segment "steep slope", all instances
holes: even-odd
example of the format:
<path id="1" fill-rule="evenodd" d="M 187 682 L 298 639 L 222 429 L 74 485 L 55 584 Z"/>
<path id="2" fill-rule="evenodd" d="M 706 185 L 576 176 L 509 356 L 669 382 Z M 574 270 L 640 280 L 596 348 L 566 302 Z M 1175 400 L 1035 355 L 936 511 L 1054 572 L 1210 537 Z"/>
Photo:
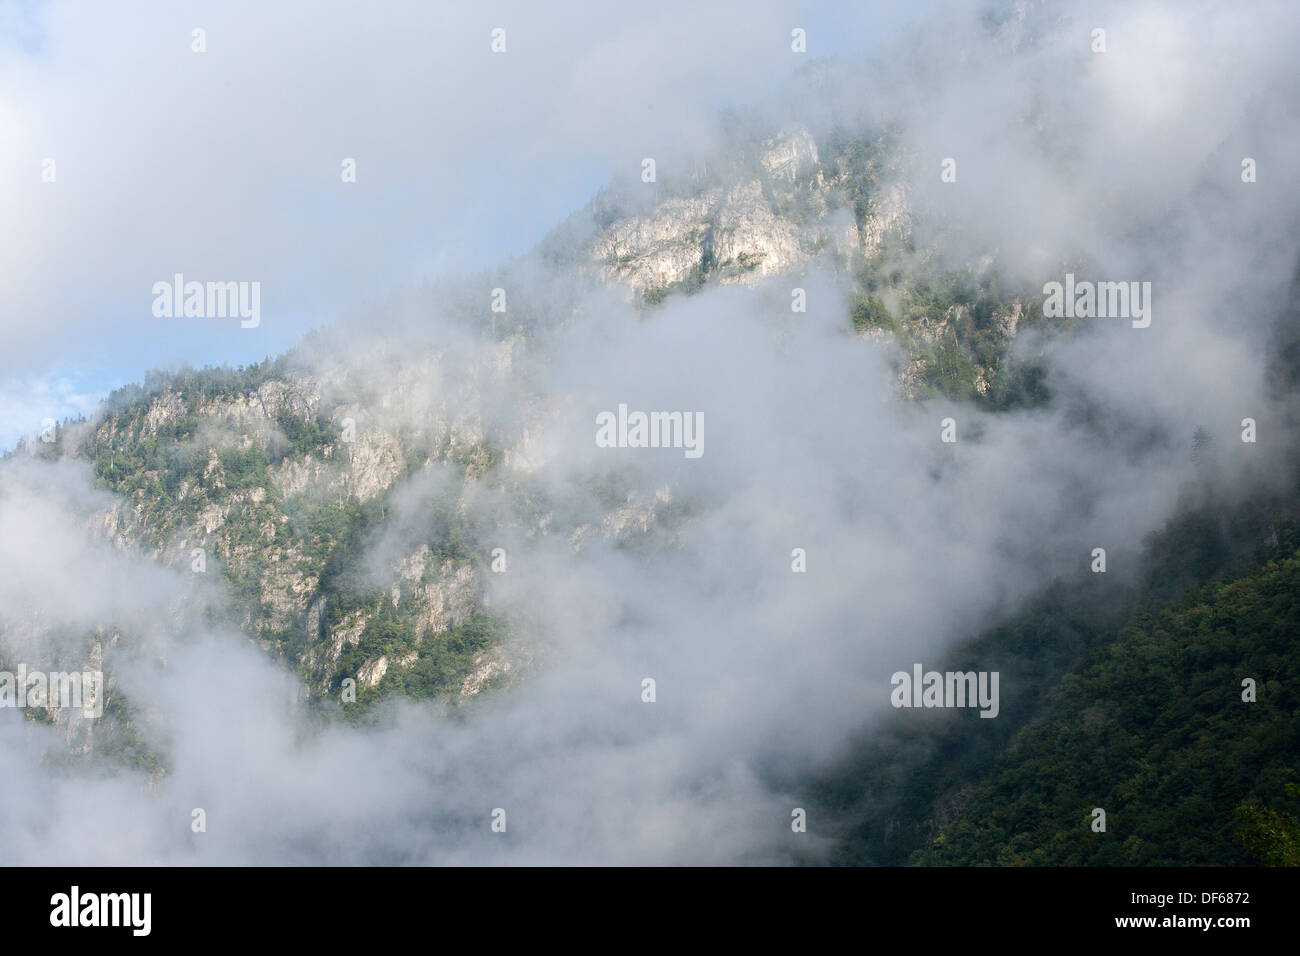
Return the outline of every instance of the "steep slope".
<path id="1" fill-rule="evenodd" d="M 913 861 L 931 865 L 1238 865 L 1256 861 L 1281 862 L 1277 841 L 1298 832 L 1290 792 L 1300 780 L 1300 699 L 1295 690 L 1300 674 L 1300 551 L 1291 550 L 1235 579 L 1197 589 L 1183 605 L 1144 615 L 1114 642 L 1093 651 L 1081 671 L 1065 678 L 1043 716 L 1030 723 L 1001 757 L 990 780 L 976 788 L 957 816 Z M 1105 832 L 1092 828 L 1094 808 L 1105 810 Z M 1277 829 L 1271 838 L 1263 825 L 1271 820 Z"/>
<path id="2" fill-rule="evenodd" d="M 614 183 L 543 242 L 538 252 L 543 261 L 579 271 L 625 289 L 639 303 L 653 307 L 670 295 L 695 292 L 709 284 L 753 284 L 775 276 L 802 277 L 814 268 L 825 268 L 850 281 L 857 294 L 850 318 L 859 333 L 903 346 L 898 362 L 900 392 L 911 399 L 940 394 L 971 399 L 994 409 L 1042 402 L 1047 395 L 1034 362 L 1010 362 L 1007 349 L 1019 329 L 1041 317 L 1037 290 L 1005 286 L 993 254 L 960 266 L 941 265 L 934 249 L 918 247 L 914 239 L 915 219 L 899 149 L 887 132 L 852 133 L 832 126 L 819 139 L 801 125 L 774 131 L 753 120 L 727 116 L 724 152 L 703 157 L 685 173 L 659 170 L 656 182 Z"/>
<path id="3" fill-rule="evenodd" d="M 830 134 L 820 146 L 806 128 L 771 131 L 730 128 L 727 151 L 661 183 L 614 184 L 544 242 L 535 255 L 495 276 L 471 278 L 438 289 L 438 298 L 464 328 L 470 347 L 430 346 L 426 354 L 390 354 L 382 348 L 324 339 L 257 367 L 164 373 L 113 395 L 94 422 L 65 429 L 55 447 L 30 444 L 31 452 L 88 457 L 100 481 L 122 497 L 100 520 L 99 532 L 123 546 L 140 545 L 166 564 L 224 577 L 245 631 L 299 672 L 313 695 L 333 695 L 352 677 L 362 706 L 392 693 L 457 699 L 510 679 L 532 656 L 526 645 L 506 649 L 504 625 L 482 604 L 494 533 L 506 525 L 575 536 L 646 537 L 674 506 L 665 489 L 626 487 L 608 477 L 569 526 L 499 465 L 528 459 L 528 430 L 548 415 L 513 371 L 513 359 L 543 344 L 583 289 L 620 288 L 643 308 L 712 284 L 750 283 L 781 274 L 796 280 L 816 263 L 852 277 L 862 294 L 844 326 L 900 343 L 900 389 L 910 397 L 940 392 L 1003 407 L 1043 400 L 1031 367 L 1001 367 L 1026 305 L 1000 291 L 995 270 L 933 273 L 913 248 L 905 188 L 895 180 L 888 138 Z M 482 493 L 503 493 L 513 506 L 493 528 L 470 516 L 469 502 Z M 378 568 L 365 554 L 413 520 L 416 526 Z M 484 308 L 485 286 L 511 289 L 509 320 Z M 493 423 L 504 405 L 525 407 L 527 422 Z M 414 480 L 427 496 L 417 510 L 397 498 Z"/>

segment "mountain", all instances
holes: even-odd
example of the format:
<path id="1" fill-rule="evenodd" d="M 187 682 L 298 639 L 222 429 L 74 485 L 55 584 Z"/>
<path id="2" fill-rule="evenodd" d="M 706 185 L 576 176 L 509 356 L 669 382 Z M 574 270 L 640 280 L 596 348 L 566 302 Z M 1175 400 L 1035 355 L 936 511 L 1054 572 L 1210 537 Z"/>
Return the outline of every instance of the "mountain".
<path id="1" fill-rule="evenodd" d="M 1049 404 L 1043 344 L 1080 328 L 1079 322 L 1044 323 L 1041 294 L 1004 274 L 995 251 L 957 263 L 922 241 L 898 146 L 889 132 L 761 125 L 728 116 L 720 149 L 645 181 L 613 183 L 521 260 L 493 272 L 399 293 L 363 317 L 324 328 L 288 354 L 253 366 L 160 372 L 112 395 L 93 419 L 64 425 L 50 442 L 30 441 L 13 457 L 84 462 L 111 497 L 89 519 L 94 537 L 215 586 L 238 629 L 301 683 L 303 698 L 322 720 L 372 721 L 387 698 L 426 699 L 451 716 L 544 674 L 548 652 L 527 606 L 492 600 L 488 579 L 515 557 L 514 541 L 543 542 L 576 555 L 603 545 L 642 559 L 690 560 L 680 549 L 680 530 L 726 496 L 683 495 L 670 470 L 596 466 L 553 438 L 575 401 L 546 387 L 565 335 L 601 335 L 600 309 L 647 325 L 689 298 L 732 286 L 781 299 L 772 312 L 801 318 L 784 297 L 829 276 L 850 293 L 833 307 L 837 330 L 884 345 L 898 399 L 911 408 L 968 407 L 987 417 Z M 1148 553 L 1148 582 L 1104 594 L 1089 576 L 1056 578 L 1007 621 L 943 653 L 962 666 L 1000 666 L 1018 693 L 990 733 L 982 721 L 870 731 L 819 782 L 816 805 L 835 821 L 836 860 L 855 863 L 1084 863 L 1245 862 L 1274 853 L 1257 831 L 1287 809 L 1280 797 L 1296 764 L 1293 681 L 1295 542 L 1243 573 L 1238 560 L 1257 546 L 1274 498 L 1245 507 L 1247 533 L 1221 536 L 1208 524 Z M 109 670 L 110 718 L 93 738 L 60 713 L 73 752 L 121 759 L 165 779 L 168 755 L 145 740 L 149 719 Z M 1193 437 L 1152 436 L 1082 400 L 1069 413 L 1104 437 L 1133 441 L 1132 459 L 1167 446 L 1190 455 Z M 89 665 L 134 636 L 110 620 L 79 639 L 68 660 Z M 1228 717 L 1216 708 L 1244 673 L 1260 673 L 1261 701 Z M 1092 803 L 1112 809 L 1113 827 L 1101 841 L 1076 824 Z M 931 481 L 964 468 L 954 454 L 933 459 Z M 854 487 L 836 486 L 847 513 L 857 507 Z M 1174 824 L 1195 818 L 1204 848 Z M 1135 794 L 1161 793 L 1162 807 L 1136 806 Z M 1241 827 L 1222 816 L 1227 805 L 1243 814 Z M 555 373 L 582 379 L 572 363 Z"/>
<path id="2" fill-rule="evenodd" d="M 1053 693 L 1044 713 L 1028 724 L 999 758 L 988 780 L 972 788 L 959 813 L 914 858 L 923 865 L 1241 865 L 1256 862 L 1295 864 L 1300 828 L 1295 797 L 1300 794 L 1300 699 L 1296 693 L 1300 638 L 1300 558 L 1292 527 L 1274 557 L 1237 577 L 1199 587 L 1180 604 L 1141 615 L 1112 641 L 1094 649 Z M 1092 822 L 1095 807 L 1106 811 L 1104 832 L 1078 825 Z"/>
<path id="3" fill-rule="evenodd" d="M 329 696 L 354 677 L 361 707 L 391 694 L 459 700 L 514 681 L 532 664 L 530 649 L 505 640 L 506 624 L 485 606 L 483 580 L 491 561 L 491 538 L 508 524 L 534 534 L 594 535 L 630 544 L 675 519 L 671 491 L 623 486 L 606 475 L 590 512 L 564 525 L 500 466 L 527 457 L 526 429 L 493 427 L 485 396 L 510 379 L 512 359 L 543 344 L 575 292 L 545 288 L 525 297 L 531 267 L 563 261 L 571 282 L 618 291 L 643 310 L 708 287 L 798 276 L 820 264 L 850 278 L 861 291 L 843 326 L 861 335 L 900 341 L 899 388 L 907 398 L 943 393 L 1009 406 L 1042 399 L 1033 367 L 1002 376 L 1004 353 L 1027 309 L 1024 300 L 1002 297 L 995 270 L 933 273 L 913 246 L 905 187 L 891 180 L 887 138 L 854 139 L 836 130 L 821 146 L 805 128 L 763 135 L 733 132 L 728 151 L 641 195 L 638 183 L 612 185 L 550 236 L 533 256 L 501 273 L 436 289 L 463 319 L 473 350 L 430 343 L 427 354 L 390 354 L 381 341 L 343 344 L 327 331 L 287 356 L 238 370 L 219 368 L 162 373 L 113 394 L 93 421 L 64 427 L 53 446 L 29 441 L 26 453 L 87 459 L 101 483 L 120 497 L 97 519 L 97 532 L 123 547 L 140 547 L 165 564 L 222 576 L 243 629 L 300 675 L 313 695 Z M 472 525 L 465 502 L 487 491 L 509 495 L 514 512 L 494 528 Z M 382 568 L 362 567 L 361 550 L 403 522 L 401 551 Z M 397 495 L 422 473 L 435 503 L 414 522 Z M 506 314 L 486 313 L 487 287 L 509 288 L 516 305 Z M 422 404 L 433 381 L 454 381 L 458 400 Z"/>

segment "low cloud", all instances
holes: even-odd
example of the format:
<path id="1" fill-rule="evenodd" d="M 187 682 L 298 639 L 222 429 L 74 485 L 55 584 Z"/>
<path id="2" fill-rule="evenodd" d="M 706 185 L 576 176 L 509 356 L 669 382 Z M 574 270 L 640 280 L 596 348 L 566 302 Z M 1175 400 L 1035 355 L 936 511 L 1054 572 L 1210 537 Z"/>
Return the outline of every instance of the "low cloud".
<path id="1" fill-rule="evenodd" d="M 954 264 L 977 250 L 996 250 L 1007 274 L 1036 288 L 1081 261 L 1106 278 L 1152 281 L 1156 308 L 1150 328 L 1092 319 L 1067 335 L 1029 333 L 1019 342 L 1046 366 L 1054 399 L 1041 409 L 991 413 L 954 400 L 901 401 L 891 347 L 851 334 L 848 282 L 824 260 L 804 275 L 751 287 L 711 287 L 645 314 L 564 274 L 536 274 L 520 284 L 562 308 L 536 337 L 487 342 L 439 299 L 413 297 L 375 342 L 358 322 L 329 333 L 310 355 L 318 374 L 361 396 L 375 428 L 428 430 L 456 421 L 511 450 L 499 468 L 503 485 L 462 489 L 456 507 L 510 557 L 507 573 L 486 576 L 491 605 L 538 654 L 530 677 L 446 717 L 433 706 L 398 701 L 368 730 L 311 718 L 295 680 L 220 618 L 221 595 L 104 539 L 96 517 L 107 504 L 84 463 L 7 462 L 0 481 L 0 628 L 36 641 L 111 625 L 123 635 L 107 659 L 168 772 L 47 772 L 40 761 L 60 732 L 0 710 L 0 775 L 23 782 L 0 795 L 0 838 L 18 863 L 778 863 L 826 859 L 829 820 L 792 833 L 791 812 L 812 802 L 797 781 L 843 757 L 850 738 L 890 707 L 890 674 L 942 654 L 1055 577 L 1087 574 L 1092 548 L 1106 547 L 1118 588 L 1146 533 L 1160 527 L 1192 487 L 1230 500 L 1276 478 L 1292 438 L 1267 386 L 1267 349 L 1297 255 L 1293 191 L 1243 182 L 1227 159 L 1248 147 L 1280 182 L 1294 130 L 1269 121 L 1296 101 L 1293 78 L 1277 86 L 1287 38 L 1265 9 L 1199 20 L 1176 5 L 1112 8 L 1105 65 L 1089 60 L 1087 21 L 1037 5 L 992 41 L 985 21 L 958 7 L 937 33 L 946 46 L 910 46 L 889 62 L 874 124 L 903 123 L 896 135 L 930 178 L 899 169 Z M 708 442 L 697 460 L 676 449 L 598 448 L 595 416 L 618 406 L 702 413 Z M 429 465 L 392 492 L 393 519 L 365 543 L 362 565 L 374 586 L 418 543 L 428 501 L 455 488 L 440 466 Z M 1188 60 L 1220 64 L 1231 48 L 1244 66 L 1221 102 Z M 512 488 L 549 502 L 551 522 L 543 529 L 510 509 Z M 1202 425 L 1220 448 L 1214 475 L 1197 470 L 1191 436 Z M 622 502 L 601 503 L 591 481 L 613 476 Z M 848 100 L 868 95 L 850 74 L 827 96 Z M 960 153 L 957 184 L 940 183 L 940 159 Z M 1240 442 L 1242 417 L 1262 423 L 1258 444 Z M 790 287 L 806 289 L 808 313 L 790 312 Z M 190 831 L 193 809 L 207 811 L 207 833 Z M 792 572 L 793 549 L 806 551 L 807 573 Z M 506 811 L 506 833 L 492 832 L 494 809 Z M 928 103 L 915 119 L 895 106 Z M 949 417 L 958 441 L 940 440 Z"/>

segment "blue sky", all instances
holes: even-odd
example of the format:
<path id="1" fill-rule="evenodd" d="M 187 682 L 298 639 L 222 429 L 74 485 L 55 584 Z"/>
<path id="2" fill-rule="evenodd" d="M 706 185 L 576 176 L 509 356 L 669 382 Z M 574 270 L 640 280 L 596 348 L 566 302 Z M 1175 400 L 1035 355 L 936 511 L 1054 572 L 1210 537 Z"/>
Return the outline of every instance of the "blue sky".
<path id="1" fill-rule="evenodd" d="M 0 123 L 9 133 L 0 151 L 0 249 L 9 268 L 1 272 L 0 319 L 9 347 L 0 359 L 0 448 L 40 429 L 41 420 L 90 412 L 97 397 L 155 367 L 253 362 L 288 349 L 309 329 L 380 298 L 396 286 L 493 264 L 523 253 L 615 175 L 637 169 L 646 154 L 668 161 L 707 134 L 720 107 L 759 100 L 787 73 L 807 61 L 788 50 L 791 26 L 807 30 L 810 55 L 860 55 L 886 39 L 914 10 L 864 11 L 861 4 L 668 3 L 651 10 L 614 11 L 588 4 L 560 5 L 544 12 L 527 3 L 432 8 L 424 3 L 386 3 L 365 11 L 329 0 L 303 18 L 297 5 L 253 2 L 107 5 L 0 0 Z M 260 281 L 263 319 L 255 330 L 224 319 L 159 319 L 150 313 L 152 284 L 180 272 L 192 279 Z M 491 54 L 488 33 L 497 24 L 507 29 L 507 54 Z M 345 156 L 357 160 L 357 183 L 343 184 L 338 172 Z M 55 182 L 42 182 L 43 163 L 55 162 Z M 193 51 L 195 28 L 204 30 L 204 52 Z"/>

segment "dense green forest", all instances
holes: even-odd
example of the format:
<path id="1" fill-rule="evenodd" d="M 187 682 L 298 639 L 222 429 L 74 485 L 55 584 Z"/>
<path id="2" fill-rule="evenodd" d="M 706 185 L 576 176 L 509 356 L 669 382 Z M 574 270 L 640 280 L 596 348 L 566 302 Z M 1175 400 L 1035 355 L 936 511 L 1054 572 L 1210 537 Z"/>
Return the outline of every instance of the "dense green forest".
<path id="1" fill-rule="evenodd" d="M 1296 861 L 1295 789 L 1300 775 L 1300 550 L 1257 566 L 1238 578 L 1197 588 L 1181 605 L 1143 614 L 1114 641 L 1091 652 L 1083 669 L 1064 678 L 1046 712 L 1023 730 L 966 803 L 959 818 L 912 858 L 920 864 L 1213 865 Z M 1091 825 L 1094 807 L 1106 811 L 1106 831 L 1095 833 Z M 1254 681 L 1254 694 L 1242 688 L 1245 680 Z"/>
<path id="2" fill-rule="evenodd" d="M 1003 690 L 1000 719 L 984 721 L 969 711 L 948 711 L 874 727 L 848 748 L 852 755 L 816 781 L 779 781 L 808 792 L 818 818 L 834 820 L 837 864 L 947 865 L 1300 864 L 1300 606 L 1300 499 L 1282 494 L 1184 507 L 1148 540 L 1136 572 L 1056 580 L 1012 615 L 951 652 L 945 669 L 999 671 Z M 372 719 L 375 704 L 391 695 L 455 701 L 479 654 L 503 642 L 507 625 L 475 600 L 472 610 L 434 631 L 425 626 L 428 587 L 464 567 L 483 565 L 489 541 L 457 505 L 460 488 L 481 480 L 502 491 L 501 453 L 487 438 L 455 451 L 395 430 L 399 474 L 373 497 L 359 498 L 342 486 L 284 493 L 286 465 L 342 460 L 336 395 L 267 412 L 266 434 L 253 434 L 218 410 L 227 403 L 258 399 L 306 369 L 292 355 L 246 367 L 156 373 L 110 396 L 77 451 L 92 461 L 96 479 L 135 507 L 139 542 L 173 565 L 186 566 L 191 545 L 202 545 L 243 627 L 300 674 L 320 703 L 338 701 L 342 684 L 382 658 L 394 665 L 341 711 L 348 720 Z M 946 396 L 993 412 L 1046 405 L 1052 398 L 1032 348 L 1008 350 L 1009 338 L 1031 328 L 1034 340 L 1068 331 L 1064 323 L 1045 329 L 1032 294 L 1005 286 L 996 269 L 940 268 L 906 243 L 883 247 L 853 267 L 854 303 L 842 318 L 844 333 L 888 333 L 917 371 L 910 398 Z M 424 499 L 406 545 L 427 551 L 428 563 L 396 593 L 378 585 L 361 558 L 396 512 L 394 491 L 424 463 L 459 468 L 459 485 Z M 510 322 L 485 312 L 477 292 L 486 279 L 452 295 L 454 308 L 495 340 L 522 331 L 539 338 L 568 310 L 568 299 L 513 293 Z M 871 212 L 880 144 L 833 137 L 823 150 L 860 227 Z M 716 260 L 707 222 L 692 239 L 704 250 L 697 269 L 678 283 L 647 291 L 643 304 L 652 311 L 669 295 L 695 293 L 726 272 L 753 270 L 750 260 Z M 111 713 L 123 726 L 103 747 L 152 772 L 162 760 L 142 745 L 125 698 L 118 694 Z M 589 481 L 591 496 L 608 511 L 629 500 L 629 477 L 611 473 Z M 1293 334 L 1276 348 L 1278 386 L 1293 389 L 1300 378 L 1300 346 Z M 669 531 L 690 512 L 688 503 L 674 502 L 655 517 Z M 514 509 L 538 508 L 531 492 L 509 488 Z M 165 393 L 179 410 L 156 416 L 154 402 Z M 222 521 L 208 531 L 201 516 L 215 508 Z M 1107 814 L 1104 833 L 1092 828 L 1095 807 Z M 45 458 L 66 451 L 60 445 L 40 446 Z M 1195 456 L 1205 443 L 1199 429 L 1190 446 Z M 1254 700 L 1243 700 L 1246 679 L 1253 681 Z M 652 548 L 649 537 L 619 547 Z M 286 580 L 302 586 L 290 602 Z"/>
<path id="3" fill-rule="evenodd" d="M 850 759 L 819 783 L 816 802 L 841 824 L 836 862 L 844 864 L 993 865 L 1164 865 L 1294 863 L 1300 838 L 1300 693 L 1300 525 L 1277 501 L 1254 501 L 1232 508 L 1208 504 L 1183 511 L 1148 540 L 1140 574 L 1128 588 L 1101 574 L 1058 582 L 1014 615 L 954 652 L 945 668 L 1001 670 L 1002 714 L 987 722 L 966 711 L 937 712 L 931 722 L 899 721 L 862 738 Z M 1094 808 L 1106 810 L 1106 832 L 1092 831 Z M 1246 677 L 1255 681 L 1255 701 L 1242 700 Z"/>

